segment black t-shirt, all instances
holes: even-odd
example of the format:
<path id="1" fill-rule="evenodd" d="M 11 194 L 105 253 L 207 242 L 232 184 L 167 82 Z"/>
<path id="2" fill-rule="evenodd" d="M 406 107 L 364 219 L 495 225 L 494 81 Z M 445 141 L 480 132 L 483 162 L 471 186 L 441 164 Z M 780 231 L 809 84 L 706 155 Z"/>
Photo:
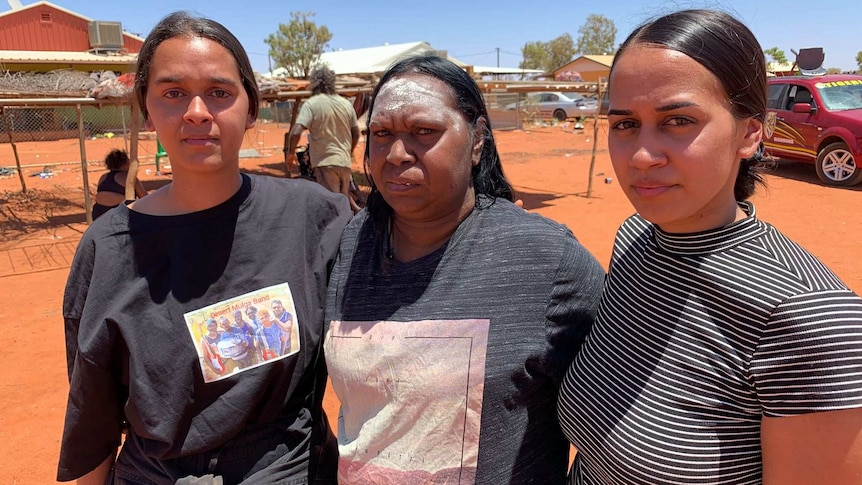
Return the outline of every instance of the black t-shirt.
<path id="1" fill-rule="evenodd" d="M 319 413 L 325 372 L 314 372 L 323 365 L 317 358 L 322 329 L 325 287 L 343 229 L 351 215 L 346 199 L 309 182 L 243 175 L 241 189 L 226 202 L 207 210 L 176 216 L 155 216 L 134 212 L 123 206 L 93 223 L 80 242 L 67 283 L 63 309 L 66 326 L 67 354 L 71 384 L 58 475 L 59 480 L 72 480 L 92 470 L 117 447 L 124 418 L 138 438 L 144 455 L 158 460 L 196 454 L 217 448 L 248 427 L 270 423 L 310 432 Z M 296 348 L 270 361 L 256 355 L 252 365 L 227 375 L 227 366 L 205 365 L 202 359 L 212 357 L 200 344 L 209 319 L 233 321 L 232 312 L 252 306 L 268 309 L 275 298 L 294 316 Z M 316 446 L 315 440 L 305 440 L 303 446 Z M 212 374 L 212 369 L 224 369 L 225 375 Z"/>

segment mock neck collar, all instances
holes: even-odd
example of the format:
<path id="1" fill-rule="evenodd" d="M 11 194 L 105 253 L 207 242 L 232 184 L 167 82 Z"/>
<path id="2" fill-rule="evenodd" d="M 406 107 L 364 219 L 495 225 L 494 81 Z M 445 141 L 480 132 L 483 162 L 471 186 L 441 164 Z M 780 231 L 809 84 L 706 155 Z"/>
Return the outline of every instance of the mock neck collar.
<path id="1" fill-rule="evenodd" d="M 746 213 L 746 217 L 722 227 L 694 233 L 668 233 L 653 225 L 655 242 L 658 247 L 670 253 L 683 254 L 703 254 L 717 252 L 729 249 L 750 240 L 763 234 L 768 230 L 768 226 L 757 219 L 754 205 L 750 201 L 738 202 L 741 209 Z"/>

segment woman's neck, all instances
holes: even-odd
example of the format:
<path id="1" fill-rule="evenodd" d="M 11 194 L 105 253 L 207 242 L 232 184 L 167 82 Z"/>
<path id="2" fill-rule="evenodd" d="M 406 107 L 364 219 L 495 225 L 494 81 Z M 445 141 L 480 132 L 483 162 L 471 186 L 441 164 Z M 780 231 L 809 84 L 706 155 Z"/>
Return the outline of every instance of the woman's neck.
<path id="1" fill-rule="evenodd" d="M 196 212 L 214 207 L 226 201 L 236 194 L 242 184 L 241 175 L 235 171 L 227 173 L 190 174 L 174 173 L 172 182 L 167 185 L 132 204 L 130 208 L 136 211 L 153 215 L 176 215 Z"/>
<path id="2" fill-rule="evenodd" d="M 458 217 L 431 221 L 413 221 L 401 218 L 396 215 L 391 216 L 387 242 L 388 246 L 387 251 L 389 257 L 400 262 L 409 262 L 430 254 L 446 244 L 464 219 L 472 212 L 472 207 L 469 211 L 460 213 Z"/>

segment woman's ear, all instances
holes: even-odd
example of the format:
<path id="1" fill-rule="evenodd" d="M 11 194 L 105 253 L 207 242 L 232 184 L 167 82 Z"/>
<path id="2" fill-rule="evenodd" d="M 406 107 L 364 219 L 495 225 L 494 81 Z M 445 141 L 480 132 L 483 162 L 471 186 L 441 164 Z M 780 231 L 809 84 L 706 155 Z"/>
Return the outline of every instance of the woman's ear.
<path id="1" fill-rule="evenodd" d="M 486 135 L 488 131 L 488 126 L 485 117 L 479 117 L 476 122 L 476 125 L 474 131 L 472 152 L 471 157 L 472 165 L 474 166 L 478 165 L 481 158 L 481 154 L 484 146 Z"/>
<path id="2" fill-rule="evenodd" d="M 247 130 L 250 129 L 255 126 L 256 122 L 256 117 L 253 116 L 250 112 L 247 117 L 247 121 L 246 128 Z"/>
<path id="3" fill-rule="evenodd" d="M 147 131 L 155 131 L 155 128 L 150 118 L 148 116 L 145 120 L 144 126 Z"/>
<path id="4" fill-rule="evenodd" d="M 764 126 L 762 121 L 754 118 L 750 118 L 744 121 L 742 137 L 740 140 L 738 151 L 738 158 L 745 159 L 752 157 L 756 152 L 763 137 L 763 130 Z"/>

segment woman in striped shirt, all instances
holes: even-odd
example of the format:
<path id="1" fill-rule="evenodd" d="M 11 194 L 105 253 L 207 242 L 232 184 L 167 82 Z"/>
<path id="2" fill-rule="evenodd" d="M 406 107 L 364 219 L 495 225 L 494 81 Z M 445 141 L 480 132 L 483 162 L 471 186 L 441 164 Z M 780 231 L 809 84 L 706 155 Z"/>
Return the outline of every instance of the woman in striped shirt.
<path id="1" fill-rule="evenodd" d="M 717 11 L 689 10 L 670 14 L 637 28 L 620 47 L 610 74 L 609 150 L 619 183 L 638 212 L 619 228 L 598 320 L 566 377 L 560 394 L 559 413 L 564 432 L 579 451 L 572 472 L 572 484 L 740 483 L 862 484 L 862 301 L 823 264 L 770 225 L 757 219 L 749 198 L 760 179 L 755 170 L 761 158 L 766 104 L 766 78 L 763 51 L 751 31 L 730 15 Z"/>

